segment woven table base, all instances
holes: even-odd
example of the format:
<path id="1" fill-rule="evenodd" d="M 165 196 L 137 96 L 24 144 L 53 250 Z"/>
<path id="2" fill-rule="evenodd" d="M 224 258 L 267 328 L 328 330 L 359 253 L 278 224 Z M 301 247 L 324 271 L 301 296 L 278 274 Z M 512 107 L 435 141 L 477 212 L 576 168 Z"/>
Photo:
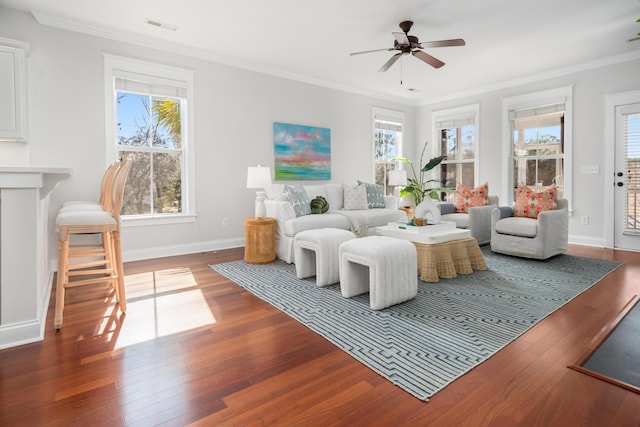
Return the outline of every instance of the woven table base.
<path id="1" fill-rule="evenodd" d="M 440 278 L 454 278 L 459 274 L 471 274 L 475 270 L 487 270 L 486 263 L 476 239 L 472 238 L 467 238 L 443 243 L 433 244 L 426 244 L 414 243 L 417 250 L 418 272 L 421 280 L 428 282 L 438 282 Z"/>

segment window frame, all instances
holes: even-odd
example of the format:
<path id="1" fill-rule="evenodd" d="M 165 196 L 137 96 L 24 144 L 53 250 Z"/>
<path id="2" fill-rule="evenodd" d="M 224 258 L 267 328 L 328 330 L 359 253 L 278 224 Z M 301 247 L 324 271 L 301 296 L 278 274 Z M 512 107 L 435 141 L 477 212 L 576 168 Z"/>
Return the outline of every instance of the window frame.
<path id="1" fill-rule="evenodd" d="M 396 152 L 396 157 L 404 157 L 404 142 L 406 131 L 406 112 L 387 109 L 373 106 L 372 109 L 372 114 L 371 118 L 372 122 L 372 163 L 373 167 L 372 176 L 372 182 L 376 183 L 376 153 L 375 138 L 377 126 L 376 125 L 376 121 L 388 121 L 400 124 L 402 128 L 402 137 L 400 141 L 397 141 Z M 396 165 L 395 169 L 400 170 L 404 169 L 402 162 L 396 161 L 392 161 L 388 163 Z M 387 186 L 385 182 L 383 186 L 385 196 L 387 193 Z"/>
<path id="2" fill-rule="evenodd" d="M 438 126 L 438 123 L 448 121 L 454 122 L 472 118 L 475 129 L 474 156 L 474 160 L 445 160 L 440 164 L 458 164 L 473 163 L 474 167 L 474 187 L 478 185 L 479 180 L 480 150 L 480 105 L 478 103 L 431 112 L 431 123 L 433 147 L 430 151 L 433 157 L 442 155 L 440 140 L 440 130 L 450 128 Z M 441 181 L 441 168 L 437 167 L 437 179 Z"/>
<path id="3" fill-rule="evenodd" d="M 159 83 L 186 89 L 186 96 L 181 104 L 182 148 L 183 161 L 182 163 L 183 191 L 182 212 L 169 214 L 122 215 L 122 227 L 182 223 L 195 221 L 196 215 L 195 205 L 194 158 L 194 111 L 193 106 L 194 82 L 194 71 L 186 69 L 108 54 L 104 54 L 105 106 L 105 129 L 106 163 L 109 164 L 117 160 L 118 147 L 117 140 L 118 136 L 117 125 L 117 99 L 115 83 L 116 77 L 124 78 L 141 77 L 147 83 Z"/>
<path id="4" fill-rule="evenodd" d="M 541 107 L 547 105 L 564 103 L 564 141 L 563 164 L 564 170 L 563 177 L 564 197 L 568 202 L 570 217 L 573 211 L 572 206 L 572 126 L 573 116 L 572 111 L 573 85 L 503 98 L 502 104 L 503 140 L 503 168 L 507 175 L 502 184 L 502 196 L 508 205 L 514 204 L 514 195 L 512 190 L 514 186 L 514 161 L 510 115 L 511 111 Z"/>

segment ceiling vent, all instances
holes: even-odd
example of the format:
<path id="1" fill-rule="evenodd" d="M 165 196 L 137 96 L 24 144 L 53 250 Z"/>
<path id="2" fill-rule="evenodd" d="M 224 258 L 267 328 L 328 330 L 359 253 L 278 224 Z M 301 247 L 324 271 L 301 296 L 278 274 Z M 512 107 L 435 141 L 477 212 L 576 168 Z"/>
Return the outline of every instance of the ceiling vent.
<path id="1" fill-rule="evenodd" d="M 149 25 L 160 28 L 172 31 L 176 31 L 178 26 L 170 24 L 151 19 L 146 19 L 145 23 L 146 22 Z"/>

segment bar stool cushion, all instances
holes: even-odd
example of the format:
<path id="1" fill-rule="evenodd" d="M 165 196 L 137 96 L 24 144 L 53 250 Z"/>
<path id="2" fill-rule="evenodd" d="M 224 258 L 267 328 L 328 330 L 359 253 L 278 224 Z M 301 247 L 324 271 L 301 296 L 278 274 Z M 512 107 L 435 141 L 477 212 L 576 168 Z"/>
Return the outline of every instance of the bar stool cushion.
<path id="1" fill-rule="evenodd" d="M 112 217 L 109 213 L 102 211 L 82 211 L 68 211 L 59 213 L 56 218 L 56 226 L 61 227 L 93 225 L 116 225 L 117 223 L 116 219 Z"/>

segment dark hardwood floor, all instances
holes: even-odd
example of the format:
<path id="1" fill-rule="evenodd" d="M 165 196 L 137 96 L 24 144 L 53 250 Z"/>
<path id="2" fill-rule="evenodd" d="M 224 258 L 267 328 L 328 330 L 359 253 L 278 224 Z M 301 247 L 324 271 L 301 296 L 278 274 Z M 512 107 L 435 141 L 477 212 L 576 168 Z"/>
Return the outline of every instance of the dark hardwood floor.
<path id="1" fill-rule="evenodd" d="M 237 249 L 129 263 L 125 265 L 129 313 L 122 315 L 104 286 L 68 290 L 62 331 L 53 330 L 54 297 L 50 304 L 44 341 L 0 351 L 0 426 L 108 426 L 259 425 L 328 426 L 640 426 L 640 395 L 567 368 L 578 360 L 591 341 L 640 289 L 640 254 L 571 245 L 570 254 L 625 261 L 624 265 L 475 369 L 454 382 L 425 403 L 388 382 L 310 330 L 208 268 L 208 264 L 242 259 L 243 249 Z"/>

